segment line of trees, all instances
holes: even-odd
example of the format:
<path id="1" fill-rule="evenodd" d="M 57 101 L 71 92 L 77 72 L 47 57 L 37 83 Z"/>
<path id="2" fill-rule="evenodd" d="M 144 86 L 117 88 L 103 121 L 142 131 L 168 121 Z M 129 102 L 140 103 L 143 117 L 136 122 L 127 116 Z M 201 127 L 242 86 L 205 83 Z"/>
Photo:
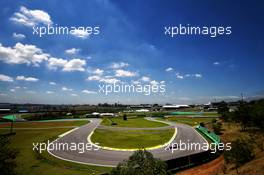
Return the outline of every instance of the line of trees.
<path id="1" fill-rule="evenodd" d="M 221 102 L 219 106 L 218 107 L 218 113 L 222 115 L 223 121 L 240 123 L 241 128 L 244 132 L 248 127 L 256 127 L 260 129 L 264 129 L 264 99 L 260 99 L 262 100 L 251 101 L 251 102 L 240 101 L 238 106 L 236 110 L 230 112 L 228 105 L 226 102 Z"/>

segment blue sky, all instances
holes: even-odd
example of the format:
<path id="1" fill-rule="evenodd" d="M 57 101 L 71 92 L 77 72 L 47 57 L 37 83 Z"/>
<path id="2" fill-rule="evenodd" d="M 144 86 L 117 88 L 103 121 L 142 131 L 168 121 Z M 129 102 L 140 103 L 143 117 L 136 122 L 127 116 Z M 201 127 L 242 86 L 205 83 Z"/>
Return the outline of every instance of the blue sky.
<path id="1" fill-rule="evenodd" d="M 263 43 L 264 39 L 263 2 L 259 1 L 208 1 L 149 1 L 120 1 L 98 0 L 83 1 L 55 0 L 37 1 L 0 1 L 0 44 L 0 102 L 25 103 L 78 104 L 94 104 L 106 102 L 113 103 L 117 102 L 126 103 L 167 103 L 182 104 L 203 103 L 216 100 L 237 100 L 242 92 L 249 98 L 254 97 L 262 97 L 264 92 L 264 75 Z M 137 82 L 153 84 L 154 83 L 166 83 L 166 93 L 147 96 L 140 94 L 123 93 L 106 95 L 97 92 L 99 84 L 114 81 L 132 83 Z M 172 38 L 164 35 L 164 26 L 178 26 L 178 24 L 196 26 L 232 26 L 232 35 L 222 35 L 214 38 L 202 35 L 186 35 Z M 33 35 L 32 25 L 48 25 L 46 24 L 62 26 L 83 26 L 100 27 L 100 34 L 87 36 L 75 35 L 48 35 L 41 37 Z"/>

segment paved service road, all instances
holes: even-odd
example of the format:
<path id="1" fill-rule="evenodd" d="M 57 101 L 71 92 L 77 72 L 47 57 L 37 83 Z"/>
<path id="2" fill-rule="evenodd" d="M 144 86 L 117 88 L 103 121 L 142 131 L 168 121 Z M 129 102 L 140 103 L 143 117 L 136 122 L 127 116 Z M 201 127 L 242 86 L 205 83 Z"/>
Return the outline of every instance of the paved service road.
<path id="1" fill-rule="evenodd" d="M 123 160 L 128 158 L 133 152 L 131 151 L 124 151 L 106 150 L 102 149 L 96 150 L 86 151 L 83 153 L 79 153 L 78 151 L 64 150 L 49 150 L 49 153 L 58 158 L 69 161 L 85 164 L 103 166 L 115 166 Z M 70 144 L 73 143 L 84 143 L 84 144 L 88 143 L 87 138 L 90 133 L 96 128 L 100 125 L 101 119 L 90 119 L 91 122 L 78 128 L 73 131 L 54 141 L 53 143 L 59 144 L 66 143 Z M 207 141 L 191 127 L 183 124 L 167 123 L 173 125 L 177 128 L 177 134 L 173 142 L 174 143 L 180 143 L 180 141 L 186 143 L 196 143 L 203 144 Z M 200 152 L 203 150 L 183 150 L 185 151 L 176 150 L 173 154 L 170 150 L 165 150 L 165 146 L 164 147 L 151 150 L 149 151 L 155 156 L 153 157 L 159 158 L 163 160 L 168 160 Z M 147 118 L 150 120 L 152 118 Z"/>

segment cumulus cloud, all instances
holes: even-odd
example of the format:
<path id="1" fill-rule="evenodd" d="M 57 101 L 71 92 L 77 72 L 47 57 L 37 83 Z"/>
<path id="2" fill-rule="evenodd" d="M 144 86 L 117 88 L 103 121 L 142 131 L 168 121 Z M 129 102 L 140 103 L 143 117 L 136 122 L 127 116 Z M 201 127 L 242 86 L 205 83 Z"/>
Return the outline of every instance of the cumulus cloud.
<path id="1" fill-rule="evenodd" d="M 164 70 L 167 72 L 170 72 L 174 70 L 174 69 L 170 67 Z"/>
<path id="2" fill-rule="evenodd" d="M 129 66 L 129 64 L 124 62 L 121 62 L 117 63 L 115 62 L 111 64 L 110 67 L 110 68 L 114 69 L 118 69 L 123 68 Z"/>
<path id="3" fill-rule="evenodd" d="M 89 76 L 87 79 L 87 80 L 92 81 L 98 81 L 103 78 L 97 75 L 92 75 L 94 76 Z"/>
<path id="4" fill-rule="evenodd" d="M 53 91 L 46 91 L 47 94 L 53 94 L 55 92 Z"/>
<path id="5" fill-rule="evenodd" d="M 214 61 L 213 65 L 217 66 L 221 64 L 219 62 L 215 62 Z"/>
<path id="6" fill-rule="evenodd" d="M 189 74 L 181 75 L 180 73 L 176 73 L 176 78 L 179 79 L 190 78 L 194 77 L 192 78 L 197 78 L 198 79 L 202 78 L 202 74 L 198 73 L 193 74 Z"/>
<path id="7" fill-rule="evenodd" d="M 62 88 L 63 91 L 73 91 L 73 89 L 65 87 L 64 85 Z"/>
<path id="8" fill-rule="evenodd" d="M 91 94 L 96 94 L 98 92 L 94 91 L 87 90 L 86 89 L 82 91 L 82 93 Z"/>
<path id="9" fill-rule="evenodd" d="M 39 79 L 32 77 L 18 76 L 17 75 L 16 80 L 24 81 L 35 82 L 39 81 Z"/>
<path id="10" fill-rule="evenodd" d="M 150 80 L 150 78 L 146 76 L 144 76 L 140 79 L 144 82 L 149 82 Z"/>
<path id="11" fill-rule="evenodd" d="M 0 81 L 11 82 L 13 82 L 13 78 L 9 76 L 2 74 L 0 74 Z"/>
<path id="12" fill-rule="evenodd" d="M 73 94 L 70 95 L 72 96 L 78 96 L 78 95 L 73 93 Z"/>
<path id="13" fill-rule="evenodd" d="M 85 67 L 86 65 L 86 61 L 81 59 L 73 59 L 69 60 L 69 61 L 64 59 L 58 58 L 50 58 L 48 61 L 48 67 L 51 69 L 56 70 L 58 68 L 62 68 L 62 70 L 67 72 L 76 71 L 85 71 L 84 65 Z"/>
<path id="14" fill-rule="evenodd" d="M 48 60 L 49 54 L 43 53 L 42 49 L 39 48 L 34 45 L 29 45 L 25 44 L 25 45 L 18 42 L 19 43 L 16 43 L 14 47 L 4 47 L 0 42 L 0 60 L 8 64 L 25 64 L 29 65 L 32 64 L 35 66 L 39 66 L 40 63 L 46 60 Z"/>
<path id="15" fill-rule="evenodd" d="M 85 60 L 77 59 L 71 59 L 73 60 L 69 60 L 65 65 L 64 64 L 63 71 L 85 71 L 85 70 L 84 66 L 86 65 L 86 61 Z"/>
<path id="16" fill-rule="evenodd" d="M 182 75 L 179 74 L 181 73 L 176 73 L 176 78 L 179 79 L 184 79 L 184 76 Z"/>
<path id="17" fill-rule="evenodd" d="M 56 83 L 54 82 L 49 82 L 50 85 L 56 85 Z"/>
<path id="18" fill-rule="evenodd" d="M 11 18 L 9 19 L 15 23 L 31 27 L 39 24 L 51 25 L 52 23 L 52 21 L 50 15 L 46 12 L 42 10 L 32 10 L 25 8 L 27 7 L 21 6 L 19 12 L 15 12 Z"/>
<path id="19" fill-rule="evenodd" d="M 116 70 L 115 71 L 115 76 L 120 77 L 133 77 L 137 76 L 137 73 L 135 72 L 128 71 L 120 69 Z"/>
<path id="20" fill-rule="evenodd" d="M 73 48 L 65 50 L 65 53 L 71 55 L 73 55 L 78 53 L 82 50 L 78 48 Z"/>
<path id="21" fill-rule="evenodd" d="M 160 83 L 158 82 L 154 80 L 153 80 L 149 83 L 152 85 L 158 85 Z"/>
<path id="22" fill-rule="evenodd" d="M 98 75 L 102 75 L 104 72 L 104 70 L 98 68 L 96 69 L 91 73 L 93 73 Z"/>
<path id="23" fill-rule="evenodd" d="M 23 40 L 26 36 L 24 34 L 20 34 L 14 33 L 13 32 L 12 37 L 18 40 Z"/>
<path id="24" fill-rule="evenodd" d="M 202 74 L 197 73 L 193 75 L 195 76 L 194 77 L 198 78 L 202 78 Z"/>
<path id="25" fill-rule="evenodd" d="M 90 76 L 85 80 L 92 81 L 97 81 L 109 84 L 113 84 L 121 81 L 115 78 L 107 77 L 109 76 L 102 77 L 98 75 L 92 75 L 94 76 Z"/>
<path id="26" fill-rule="evenodd" d="M 15 92 L 17 90 L 13 89 L 10 89 L 11 92 Z"/>

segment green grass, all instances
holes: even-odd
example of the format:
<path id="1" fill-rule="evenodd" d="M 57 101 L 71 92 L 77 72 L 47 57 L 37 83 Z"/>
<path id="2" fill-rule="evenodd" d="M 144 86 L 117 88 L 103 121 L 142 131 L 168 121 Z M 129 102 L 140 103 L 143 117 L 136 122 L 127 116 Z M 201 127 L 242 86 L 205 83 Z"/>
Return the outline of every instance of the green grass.
<path id="1" fill-rule="evenodd" d="M 50 139 L 50 141 L 55 138 L 59 135 L 71 129 L 67 128 L 62 128 L 58 129 L 50 129 L 42 130 L 38 129 L 32 130 L 16 130 L 16 134 L 10 137 L 11 146 L 19 151 L 19 155 L 16 159 L 18 166 L 16 169 L 17 173 L 23 175 L 34 175 L 36 174 L 41 175 L 54 174 L 73 175 L 71 174 L 78 175 L 96 174 L 100 174 L 111 171 L 111 168 L 83 165 L 69 162 L 58 159 L 50 155 L 46 152 L 42 153 L 39 157 L 38 154 L 32 150 L 33 146 L 33 143 L 46 141 Z M 86 121 L 65 121 L 61 122 L 49 122 L 37 123 L 38 127 L 49 127 L 54 125 L 59 126 L 70 126 L 74 125 L 78 126 L 88 122 Z M 23 126 L 28 125 L 28 127 L 32 127 L 32 125 L 24 123 Z M 8 130 L 0 130 L 1 133 L 10 131 Z"/>
<path id="2" fill-rule="evenodd" d="M 174 133 L 174 129 L 160 130 L 134 130 L 120 131 L 116 131 L 104 129 L 96 129 L 94 133 L 91 138 L 94 143 L 98 142 L 100 146 L 103 146 L 115 148 L 137 149 L 151 147 L 163 144 L 169 141 L 173 135 Z"/>
<path id="3" fill-rule="evenodd" d="M 203 112 L 204 113 L 201 115 L 206 116 L 218 117 L 220 115 L 216 112 Z"/>
<path id="4" fill-rule="evenodd" d="M 156 127 L 161 127 L 168 126 L 168 125 L 163 123 L 152 121 L 147 120 L 143 118 L 128 118 L 128 120 L 124 121 L 122 117 L 120 117 L 116 118 L 108 119 L 110 118 L 104 118 L 102 122 L 101 121 L 101 125 L 109 126 L 120 127 L 132 127 L 139 128 Z M 118 125 L 112 125 L 112 122 L 116 123 Z"/>
<path id="5" fill-rule="evenodd" d="M 192 126 L 198 125 L 199 123 L 204 122 L 202 123 L 210 122 L 214 119 L 213 118 L 203 117 L 180 117 L 175 116 L 167 118 L 168 121 L 170 121 L 186 124 Z"/>
<path id="6" fill-rule="evenodd" d="M 16 128 L 38 128 L 61 127 L 68 127 L 73 126 L 71 127 L 83 125 L 89 123 L 89 121 L 87 120 L 80 120 L 78 121 L 57 121 L 53 122 L 51 121 L 45 122 L 45 124 L 42 123 L 44 122 L 14 122 L 13 126 L 14 130 Z M 10 122 L 0 123 L 0 128 L 9 128 L 10 126 Z"/>

